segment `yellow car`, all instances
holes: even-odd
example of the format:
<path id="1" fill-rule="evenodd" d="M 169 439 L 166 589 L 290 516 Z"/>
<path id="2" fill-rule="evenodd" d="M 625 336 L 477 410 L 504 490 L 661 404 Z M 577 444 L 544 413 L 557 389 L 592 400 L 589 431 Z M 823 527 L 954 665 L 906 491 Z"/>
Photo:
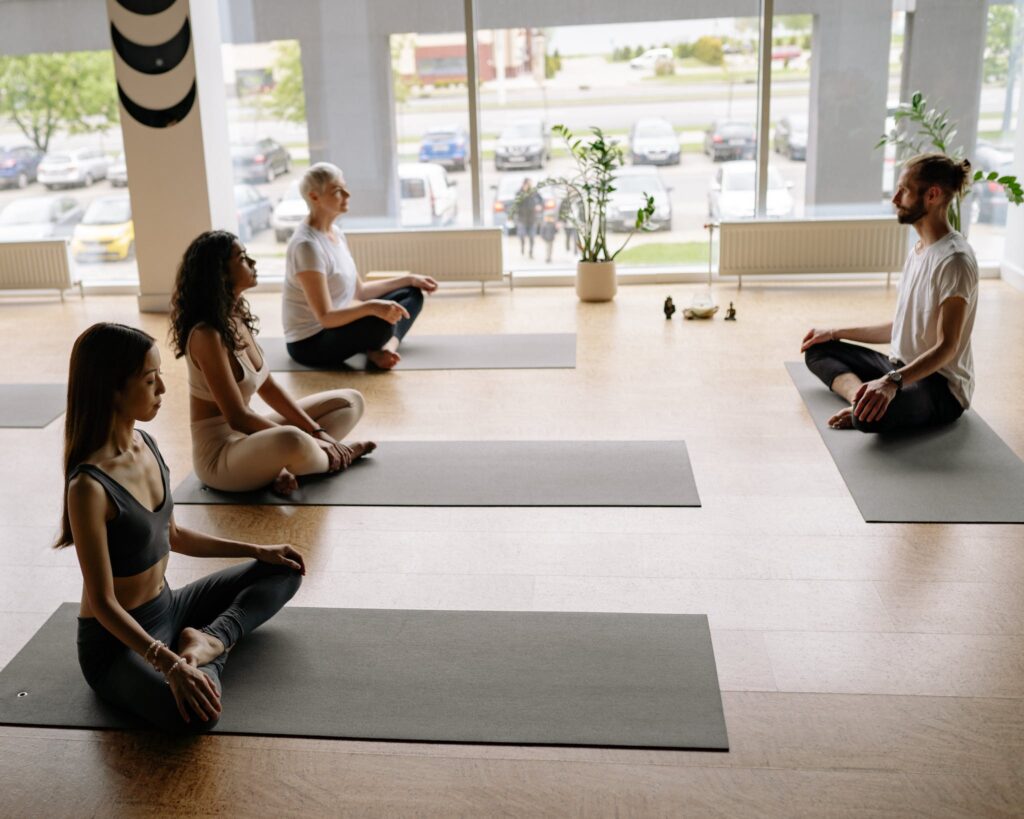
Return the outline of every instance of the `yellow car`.
<path id="1" fill-rule="evenodd" d="M 134 255 L 134 232 L 129 195 L 125 193 L 97 198 L 90 203 L 81 222 L 75 227 L 71 243 L 71 250 L 76 260 L 81 262 L 98 261 L 118 261 L 128 259 Z"/>

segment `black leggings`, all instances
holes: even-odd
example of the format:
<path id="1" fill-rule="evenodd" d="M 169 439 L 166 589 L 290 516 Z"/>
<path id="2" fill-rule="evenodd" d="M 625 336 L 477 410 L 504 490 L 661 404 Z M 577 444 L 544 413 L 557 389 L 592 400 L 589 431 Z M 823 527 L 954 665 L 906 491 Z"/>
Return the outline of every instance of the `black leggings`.
<path id="1" fill-rule="evenodd" d="M 381 349 L 395 335 L 401 340 L 409 330 L 422 309 L 424 297 L 422 291 L 415 287 L 405 287 L 382 295 L 380 299 L 398 302 L 407 310 L 410 318 L 400 320 L 393 325 L 377 317 L 366 317 L 339 327 L 323 329 L 315 335 L 286 345 L 289 355 L 296 361 L 307 366 L 331 368 L 338 367 L 346 360 L 357 354 Z"/>
<path id="2" fill-rule="evenodd" d="M 853 427 L 863 432 L 889 432 L 895 430 L 945 424 L 955 421 L 965 410 L 950 390 L 946 378 L 937 372 L 927 377 L 900 389 L 881 418 L 869 423 L 852 417 Z M 829 341 L 810 347 L 805 354 L 806 366 L 830 389 L 836 377 L 851 372 L 864 382 L 876 379 L 903 364 L 895 364 L 883 354 L 865 347 L 840 341 Z"/>
<path id="3" fill-rule="evenodd" d="M 252 561 L 214 573 L 173 592 L 166 583 L 157 597 L 128 612 L 153 638 L 162 640 L 175 652 L 180 631 L 187 627 L 197 628 L 218 638 L 228 648 L 275 614 L 295 594 L 301 582 L 300 573 L 288 567 Z M 130 711 L 160 729 L 172 733 L 196 733 L 210 730 L 216 723 L 216 718 L 205 722 L 192 714 L 190 723 L 184 722 L 162 674 L 110 633 L 95 618 L 78 618 L 78 659 L 84 676 L 100 698 L 117 707 Z M 220 677 L 228 655 L 227 651 L 201 668 L 221 691 Z"/>

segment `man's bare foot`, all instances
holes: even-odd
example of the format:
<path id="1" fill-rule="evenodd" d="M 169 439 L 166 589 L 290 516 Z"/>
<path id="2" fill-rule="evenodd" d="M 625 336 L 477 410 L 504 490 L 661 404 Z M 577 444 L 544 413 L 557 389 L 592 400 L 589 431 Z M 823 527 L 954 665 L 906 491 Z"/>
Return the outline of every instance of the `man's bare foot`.
<path id="1" fill-rule="evenodd" d="M 377 446 L 375 442 L 370 441 L 368 442 L 358 442 L 350 444 L 338 444 L 340 448 L 348 453 L 349 456 L 347 464 L 343 461 L 343 470 L 348 468 L 352 463 L 375 450 Z"/>
<path id="2" fill-rule="evenodd" d="M 185 657 L 187 662 L 196 667 L 204 665 L 219 657 L 225 651 L 225 647 L 219 639 L 199 630 L 187 626 L 180 634 L 178 642 L 178 655 Z"/>
<path id="3" fill-rule="evenodd" d="M 853 422 L 852 407 L 847 407 L 834 414 L 828 421 L 829 427 L 833 429 L 849 429 L 853 428 Z"/>
<path id="4" fill-rule="evenodd" d="M 282 469 L 271 485 L 271 490 L 276 494 L 286 497 L 291 495 L 298 487 L 297 478 L 286 469 Z"/>
<path id="5" fill-rule="evenodd" d="M 386 349 L 367 351 L 367 358 L 372 364 L 381 369 L 388 370 L 395 367 L 401 359 L 401 356 L 396 352 Z"/>

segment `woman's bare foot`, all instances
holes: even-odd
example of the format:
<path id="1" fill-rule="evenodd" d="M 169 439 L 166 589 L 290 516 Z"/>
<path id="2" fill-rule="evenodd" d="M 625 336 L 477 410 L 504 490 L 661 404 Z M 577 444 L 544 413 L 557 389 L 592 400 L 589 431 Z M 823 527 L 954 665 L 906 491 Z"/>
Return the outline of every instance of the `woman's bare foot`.
<path id="1" fill-rule="evenodd" d="M 276 494 L 287 497 L 291 495 L 298 487 L 298 483 L 296 477 L 286 469 L 282 469 L 271 485 L 271 490 Z"/>
<path id="2" fill-rule="evenodd" d="M 385 349 L 369 351 L 366 354 L 369 361 L 375 366 L 381 369 L 388 370 L 395 367 L 402 358 L 397 352 Z"/>
<path id="3" fill-rule="evenodd" d="M 853 422 L 852 407 L 847 407 L 834 414 L 828 421 L 829 427 L 833 429 L 849 429 L 853 428 Z"/>
<path id="4" fill-rule="evenodd" d="M 375 442 L 370 441 L 368 442 L 358 442 L 350 444 L 343 444 L 339 443 L 338 446 L 347 453 L 349 457 L 346 464 L 344 457 L 343 462 L 342 470 L 346 469 L 357 460 L 375 450 L 377 446 Z"/>
<path id="5" fill-rule="evenodd" d="M 225 651 L 225 647 L 219 639 L 199 630 L 187 626 L 180 634 L 178 642 L 178 655 L 185 657 L 187 662 L 196 667 L 204 665 L 219 657 Z"/>

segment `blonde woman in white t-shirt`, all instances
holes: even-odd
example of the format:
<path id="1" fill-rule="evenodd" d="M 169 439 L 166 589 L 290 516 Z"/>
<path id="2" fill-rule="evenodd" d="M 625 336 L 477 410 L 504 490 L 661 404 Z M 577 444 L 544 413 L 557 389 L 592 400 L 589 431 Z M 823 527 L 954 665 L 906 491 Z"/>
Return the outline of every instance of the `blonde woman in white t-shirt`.
<path id="1" fill-rule="evenodd" d="M 329 163 L 316 163 L 308 169 L 300 181 L 299 190 L 309 207 L 309 215 L 298 227 L 289 242 L 286 253 L 286 270 L 283 297 L 283 322 L 288 353 L 297 361 L 311 367 L 336 368 L 353 355 L 364 353 L 371 365 L 381 369 L 391 369 L 400 361 L 399 344 L 411 327 L 423 305 L 423 293 L 433 293 L 438 285 L 434 279 L 426 276 L 410 275 L 366 283 L 359 275 L 343 234 L 334 225 L 336 218 L 347 211 L 350 194 L 340 169 Z"/>
<path id="2" fill-rule="evenodd" d="M 175 354 L 186 359 L 189 386 L 193 465 L 198 478 L 212 488 L 225 491 L 247 491 L 269 486 L 277 493 L 287 495 L 297 487 L 297 476 L 338 472 L 375 448 L 374 442 L 341 443 L 363 415 L 363 396 L 354 389 L 336 389 L 295 400 L 273 377 L 255 337 L 256 322 L 242 293 L 256 284 L 256 265 L 235 235 L 224 231 L 209 231 L 196 238 L 187 249 L 179 267 L 171 307 L 171 340 Z M 256 393 L 276 412 L 266 416 L 253 410 L 249 401 Z"/>
<path id="3" fill-rule="evenodd" d="M 876 325 L 829 329 L 813 328 L 804 336 L 801 348 L 808 368 L 851 404 L 828 419 L 831 427 L 838 429 L 854 428 L 864 432 L 882 432 L 954 422 L 969 406 L 975 384 L 971 339 L 977 306 L 978 274 L 976 259 L 966 239 L 951 227 L 946 212 L 953 197 L 967 188 L 971 177 L 970 162 L 954 160 L 942 154 L 923 154 L 910 159 L 904 166 L 892 200 L 899 223 L 913 226 L 920 239 L 907 257 L 900 282 L 894 321 Z M 855 344 L 847 344 L 843 339 L 871 344 L 891 343 L 889 355 Z"/>

